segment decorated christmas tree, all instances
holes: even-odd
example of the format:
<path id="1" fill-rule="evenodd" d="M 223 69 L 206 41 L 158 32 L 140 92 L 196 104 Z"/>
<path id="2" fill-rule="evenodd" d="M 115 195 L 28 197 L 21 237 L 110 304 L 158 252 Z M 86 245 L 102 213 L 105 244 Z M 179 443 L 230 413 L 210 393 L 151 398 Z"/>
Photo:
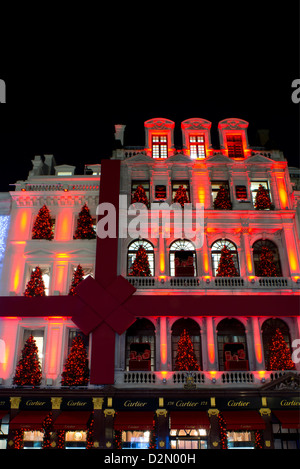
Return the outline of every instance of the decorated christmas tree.
<path id="1" fill-rule="evenodd" d="M 53 232 L 53 224 L 51 219 L 50 212 L 46 205 L 43 205 L 39 211 L 35 220 L 32 231 L 32 239 L 39 239 L 52 240 L 54 235 Z"/>
<path id="2" fill-rule="evenodd" d="M 95 239 L 96 237 L 96 233 L 93 227 L 93 220 L 87 205 L 88 204 L 84 204 L 79 214 L 77 222 L 77 227 L 73 239 Z"/>
<path id="3" fill-rule="evenodd" d="M 141 185 L 139 185 L 135 191 L 132 197 L 132 203 L 141 203 L 147 206 L 148 208 L 149 204 L 149 201 L 146 194 L 144 187 Z"/>
<path id="4" fill-rule="evenodd" d="M 151 272 L 148 257 L 145 248 L 141 245 L 138 250 L 134 261 L 130 269 L 129 275 L 131 276 L 140 277 L 149 277 L 151 276 Z"/>
<path id="5" fill-rule="evenodd" d="M 267 366 L 267 370 L 277 370 L 275 371 L 282 370 L 291 370 L 295 369 L 295 365 L 291 358 L 291 353 L 284 339 L 280 329 L 276 329 L 275 333 L 271 340 L 271 343 L 269 347 L 269 353 Z"/>
<path id="6" fill-rule="evenodd" d="M 174 197 L 174 203 L 179 203 L 183 208 L 185 203 L 189 203 L 189 201 L 187 191 L 183 186 L 184 185 L 180 185 L 176 192 L 175 196 Z"/>
<path id="7" fill-rule="evenodd" d="M 262 277 L 277 277 L 278 275 L 277 269 L 276 265 L 273 260 L 273 253 L 268 247 L 264 246 L 261 249 L 261 253 L 257 269 L 257 276 Z"/>
<path id="8" fill-rule="evenodd" d="M 31 334 L 25 343 L 20 360 L 19 360 L 13 380 L 13 384 L 20 386 L 39 386 L 41 381 L 42 376 L 40 364 L 38 356 L 38 349 L 35 340 Z"/>
<path id="9" fill-rule="evenodd" d="M 271 207 L 271 202 L 269 194 L 267 190 L 260 184 L 256 194 L 255 201 L 255 209 L 259 210 L 263 210 L 270 209 Z"/>
<path id="10" fill-rule="evenodd" d="M 218 266 L 216 277 L 237 277 L 238 273 L 236 268 L 234 264 L 233 257 L 230 251 L 226 246 L 224 246 L 221 251 L 221 255 Z"/>
<path id="11" fill-rule="evenodd" d="M 41 296 L 45 296 L 45 287 L 44 282 L 42 277 L 42 273 L 40 267 L 37 266 L 31 273 L 31 275 L 30 279 L 27 284 L 25 289 L 24 296 L 29 297 Z"/>
<path id="12" fill-rule="evenodd" d="M 89 378 L 89 370 L 88 363 L 87 352 L 80 334 L 78 334 L 73 340 L 70 352 L 66 361 L 64 370 L 62 374 L 62 380 L 61 382 L 62 386 L 84 386 L 88 384 Z"/>
<path id="13" fill-rule="evenodd" d="M 230 199 L 228 190 L 227 190 L 224 185 L 220 186 L 216 197 L 214 201 L 214 209 L 223 210 L 230 210 L 232 209 L 232 205 Z"/>
<path id="14" fill-rule="evenodd" d="M 79 264 L 74 272 L 71 286 L 68 294 L 74 296 L 76 293 L 76 288 L 83 279 L 84 273 L 84 272 L 80 264 Z"/>
<path id="15" fill-rule="evenodd" d="M 219 413 L 218 416 L 218 422 L 220 439 L 220 443 L 221 449 L 228 449 L 227 438 L 227 434 L 226 423 L 224 418 L 220 411 Z"/>
<path id="16" fill-rule="evenodd" d="M 192 342 L 188 333 L 185 328 L 182 333 L 178 342 L 177 351 L 177 355 L 175 361 L 175 371 L 190 371 L 194 370 L 199 371 L 200 369 L 195 354 Z"/>

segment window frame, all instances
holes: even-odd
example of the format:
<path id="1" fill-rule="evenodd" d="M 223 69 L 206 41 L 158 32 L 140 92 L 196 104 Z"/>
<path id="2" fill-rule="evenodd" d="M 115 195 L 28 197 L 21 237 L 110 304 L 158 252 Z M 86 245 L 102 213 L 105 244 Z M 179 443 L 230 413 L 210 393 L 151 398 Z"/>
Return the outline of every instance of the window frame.
<path id="1" fill-rule="evenodd" d="M 154 248 L 153 244 L 149 241 L 145 239 L 137 239 L 130 242 L 127 248 L 127 275 L 129 275 L 131 266 L 135 260 L 136 254 L 140 246 L 144 247 L 146 251 L 148 258 L 151 273 L 152 277 L 155 277 L 155 263 Z M 152 249 L 146 249 L 147 244 Z M 131 245 L 132 246 L 136 247 L 134 249 L 130 249 Z M 132 256 L 132 259 L 129 258 Z"/>
<path id="2" fill-rule="evenodd" d="M 189 139 L 190 157 L 192 159 L 205 159 L 206 157 L 205 139 L 205 135 L 203 134 L 200 134 L 196 135 L 189 135 Z M 191 141 L 191 139 L 195 139 L 195 141 Z M 201 139 L 203 140 L 198 140 Z"/>
<path id="3" fill-rule="evenodd" d="M 151 141 L 152 149 L 152 158 L 157 159 L 167 159 L 168 157 L 168 136 L 164 134 L 152 134 L 152 143 Z"/>
<path id="4" fill-rule="evenodd" d="M 240 275 L 239 256 L 237 247 L 234 242 L 228 239 L 218 239 L 212 243 L 211 248 L 210 246 L 211 255 L 212 273 L 213 277 L 216 277 L 219 262 L 221 255 L 221 251 L 224 246 L 226 246 L 230 251 L 233 257 L 233 261 L 237 270 L 238 274 L 239 277 Z M 218 249 L 213 249 L 214 245 L 218 244 L 216 243 L 220 243 L 220 246 L 218 246 Z M 234 247 L 234 250 L 230 248 L 230 245 Z"/>
<path id="5" fill-rule="evenodd" d="M 228 153 L 228 157 L 233 158 L 243 158 L 246 156 L 244 155 L 243 140 L 242 135 L 238 134 L 230 134 L 226 136 L 226 140 Z"/>
<path id="6" fill-rule="evenodd" d="M 169 268 L 170 276 L 176 278 L 175 273 L 175 252 L 183 250 L 184 251 L 192 251 L 193 253 L 193 260 L 194 274 L 193 278 L 197 277 L 197 262 L 196 251 L 195 247 L 192 242 L 186 239 L 179 239 L 172 241 L 172 242 L 169 246 Z M 178 245 L 178 249 L 172 249 L 173 244 L 174 245 Z M 188 243 L 192 249 L 185 249 L 184 246 L 187 247 Z"/>

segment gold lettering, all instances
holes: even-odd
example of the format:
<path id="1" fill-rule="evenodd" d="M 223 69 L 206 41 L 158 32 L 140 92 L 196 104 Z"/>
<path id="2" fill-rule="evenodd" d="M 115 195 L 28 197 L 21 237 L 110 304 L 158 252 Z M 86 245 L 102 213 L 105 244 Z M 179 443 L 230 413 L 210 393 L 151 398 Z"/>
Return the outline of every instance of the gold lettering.
<path id="1" fill-rule="evenodd" d="M 251 403 L 248 401 L 237 401 L 232 400 L 228 401 L 227 405 L 231 407 L 246 407 Z"/>
<path id="2" fill-rule="evenodd" d="M 148 404 L 147 403 L 147 402 L 138 401 L 134 401 L 128 400 L 124 402 L 124 407 L 143 407 Z"/>

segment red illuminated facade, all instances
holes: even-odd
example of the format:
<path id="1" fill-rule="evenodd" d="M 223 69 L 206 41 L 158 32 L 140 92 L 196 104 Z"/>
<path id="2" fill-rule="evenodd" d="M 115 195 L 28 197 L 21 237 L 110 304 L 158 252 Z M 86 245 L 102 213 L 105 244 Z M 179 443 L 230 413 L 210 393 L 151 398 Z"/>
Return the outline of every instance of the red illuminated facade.
<path id="1" fill-rule="evenodd" d="M 56 165 L 53 156 L 35 157 L 27 180 L 17 182 L 11 197 L 10 227 L 2 269 L 0 307 L 0 414 L 4 431 L 1 445 L 8 448 L 49 445 L 53 449 L 60 447 L 115 448 L 120 447 L 147 447 L 150 443 L 159 448 L 198 449 L 227 447 L 299 448 L 299 368 L 297 349 L 300 335 L 299 306 L 300 266 L 299 231 L 299 169 L 290 168 L 281 151 L 250 147 L 247 133 L 248 123 L 240 119 L 226 119 L 218 124 L 219 148 L 213 148 L 211 141 L 211 122 L 196 117 L 181 122 L 182 148 L 175 147 L 175 122 L 159 117 L 145 122 L 145 147 L 124 147 L 124 126 L 116 126 L 116 147 L 111 157 L 100 164 L 85 165 L 84 175 L 76 175 L 74 166 Z M 175 236 L 173 226 L 165 228 L 163 209 L 148 236 L 74 239 L 79 214 L 86 203 L 95 229 L 105 213 L 97 211 L 98 204 L 109 203 L 115 206 L 117 230 L 120 209 L 119 195 L 125 195 L 129 206 L 139 186 L 149 202 L 148 210 L 156 210 L 162 202 L 172 204 L 177 193 L 183 189 L 195 215 L 196 204 L 204 205 L 203 242 L 200 247 L 184 236 Z M 12 386 L 15 370 L 25 342 L 31 335 L 36 339 L 43 380 L 39 387 Z M 61 386 L 62 374 L 74 340 L 80 333 L 88 355 L 89 381 L 86 386 Z M 281 332 L 296 366 L 289 369 L 268 370 L 269 348 L 277 328 Z M 177 370 L 175 366 L 178 342 L 184 330 L 188 333 L 199 370 Z M 54 239 L 32 239 L 32 229 L 38 212 L 44 205 L 49 209 Z M 25 298 L 24 293 L 32 272 L 38 266 L 41 270 L 45 288 L 45 297 Z M 131 267 L 141 246 L 150 264 L 146 276 L 133 277 Z M 266 190 L 271 202 L 268 210 L 255 210 L 255 201 L 260 185 Z M 220 260 L 226 247 L 235 276 L 218 275 Z M 262 252 L 268 250 L 273 276 L 259 277 Z M 214 208 L 221 186 L 230 199 L 230 209 Z M 75 271 L 80 264 L 84 274 L 76 289 L 76 295 L 68 295 Z M 47 426 L 43 421 L 51 413 L 52 422 Z M 129 225 L 134 215 L 128 214 Z"/>

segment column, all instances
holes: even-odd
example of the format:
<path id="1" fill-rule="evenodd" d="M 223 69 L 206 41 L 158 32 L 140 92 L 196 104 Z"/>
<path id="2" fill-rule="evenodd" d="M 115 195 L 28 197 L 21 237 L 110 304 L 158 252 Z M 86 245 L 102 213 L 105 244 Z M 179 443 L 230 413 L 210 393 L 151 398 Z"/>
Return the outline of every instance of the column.
<path id="1" fill-rule="evenodd" d="M 242 237 L 244 249 L 245 267 L 245 272 L 246 276 L 253 276 L 255 275 L 253 262 L 252 257 L 252 253 L 249 238 L 249 233 L 248 228 L 242 228 Z"/>
<path id="2" fill-rule="evenodd" d="M 271 412 L 270 408 L 262 407 L 259 411 L 260 414 L 265 423 L 266 427 L 263 431 L 263 449 L 274 449 L 273 433 L 272 428 L 271 416 Z M 262 396 L 262 404 L 266 406 L 266 398 Z"/>
<path id="3" fill-rule="evenodd" d="M 10 421 L 18 414 L 19 410 L 19 406 L 21 401 L 21 397 L 10 397 L 10 403 L 11 407 L 10 416 Z M 9 426 L 9 432 L 7 438 L 7 449 L 14 449 L 14 432 Z"/>
<path id="4" fill-rule="evenodd" d="M 211 397 L 210 400 L 211 407 L 208 411 L 208 415 L 210 420 L 210 431 L 208 443 L 208 449 L 221 449 L 220 441 L 219 426 L 219 418 L 218 420 L 219 410 L 214 406 L 216 405 L 215 401 L 215 397 Z"/>
<path id="5" fill-rule="evenodd" d="M 295 229 L 294 224 L 283 224 L 285 241 L 287 252 L 289 267 L 291 277 L 300 275 L 300 266 L 299 253 L 297 249 L 297 244 L 295 238 Z"/>
<path id="6" fill-rule="evenodd" d="M 53 397 L 51 398 L 52 412 L 52 417 L 54 422 L 56 418 L 57 418 L 60 413 L 60 409 L 62 401 L 62 397 Z M 50 446 L 51 449 L 57 449 L 57 439 L 58 435 L 57 431 L 54 431 L 51 436 L 51 441 L 52 439 Z"/>
<path id="7" fill-rule="evenodd" d="M 156 429 L 157 433 L 156 437 L 157 445 L 157 449 L 168 449 L 169 443 L 169 424 L 168 413 L 166 409 L 160 407 L 160 408 L 156 410 L 157 422 Z M 159 398 L 159 405 L 162 406 L 164 405 L 164 400 L 163 398 Z"/>
<path id="8" fill-rule="evenodd" d="M 264 356 L 262 340 L 260 324 L 259 323 L 259 318 L 256 316 L 252 316 L 254 317 L 251 317 L 252 324 L 253 338 L 254 349 L 255 369 L 256 371 L 263 370 L 264 368 Z"/>
<path id="9" fill-rule="evenodd" d="M 105 426 L 104 415 L 102 409 L 103 404 L 104 402 L 104 398 L 94 397 L 93 398 L 94 417 L 93 440 L 93 449 L 96 449 L 105 448 Z"/>
<path id="10" fill-rule="evenodd" d="M 207 317 L 206 318 L 206 326 L 207 348 L 207 353 L 208 359 L 207 363 L 208 367 L 208 371 L 216 371 L 218 367 L 217 363 L 217 359 L 215 335 L 215 329 L 214 318 L 210 316 L 209 316 Z"/>
<path id="11" fill-rule="evenodd" d="M 165 317 L 161 317 L 159 318 L 160 322 L 160 345 L 159 343 L 160 348 L 159 352 L 160 358 L 160 370 L 165 372 L 168 368 L 168 359 L 167 328 L 167 318 Z"/>

